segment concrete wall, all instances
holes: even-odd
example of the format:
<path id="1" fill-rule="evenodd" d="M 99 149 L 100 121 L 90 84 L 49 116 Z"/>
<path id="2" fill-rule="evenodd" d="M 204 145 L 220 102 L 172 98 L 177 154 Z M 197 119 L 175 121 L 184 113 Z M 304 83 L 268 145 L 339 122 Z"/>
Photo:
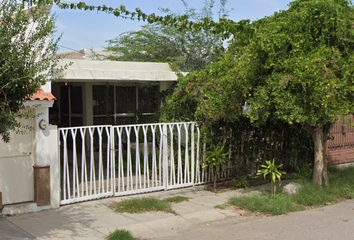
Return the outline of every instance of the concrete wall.
<path id="1" fill-rule="evenodd" d="M 4 214 L 19 214 L 29 212 L 34 212 L 54 208 L 58 208 L 60 205 L 60 182 L 58 146 L 58 133 L 57 126 L 50 125 L 44 129 L 39 128 L 39 122 L 42 120 L 49 121 L 49 117 L 48 108 L 54 103 L 51 101 L 41 101 L 42 104 L 38 106 L 38 102 L 34 101 L 25 104 L 30 107 L 37 106 L 34 110 L 37 118 L 30 120 L 34 123 L 32 124 L 33 130 L 29 132 L 31 139 L 30 146 L 31 152 L 29 153 L 30 157 L 26 164 L 18 164 L 19 160 L 11 161 L 6 161 L 6 169 L 17 169 L 17 172 L 22 173 L 19 175 L 13 174 L 12 176 L 7 174 L 6 180 L 4 178 L 0 186 L 7 186 L 9 189 L 2 189 L 11 193 L 10 199 L 6 199 L 5 206 L 2 212 Z M 33 169 L 36 166 L 42 167 L 45 166 L 49 166 L 50 172 L 49 180 L 48 186 L 50 198 L 48 205 L 40 206 L 35 202 L 34 195 L 35 195 Z M 22 191 L 30 191 L 30 198 L 24 201 L 18 198 L 16 200 L 12 195 L 17 192 L 21 192 Z M 19 143 L 18 139 L 14 141 L 15 145 Z M 22 175 L 27 176 L 27 180 L 23 179 Z M 23 142 L 29 142 L 25 138 L 23 138 Z M 21 203 L 19 204 L 12 205 L 12 203 Z M 2 159 L 0 157 L 0 164 Z"/>

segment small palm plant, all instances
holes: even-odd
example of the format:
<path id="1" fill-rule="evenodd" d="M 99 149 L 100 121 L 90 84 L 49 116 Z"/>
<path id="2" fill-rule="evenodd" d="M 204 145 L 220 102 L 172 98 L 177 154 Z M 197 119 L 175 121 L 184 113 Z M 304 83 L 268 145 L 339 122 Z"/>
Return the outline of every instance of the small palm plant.
<path id="1" fill-rule="evenodd" d="M 220 146 L 213 146 L 212 150 L 206 152 L 206 156 L 207 155 L 205 160 L 203 163 L 202 168 L 205 168 L 210 167 L 213 171 L 214 188 L 214 192 L 216 192 L 216 184 L 218 172 L 218 169 L 221 165 L 222 170 L 225 170 L 228 160 L 228 159 L 225 157 L 231 153 L 231 152 L 224 153 L 224 146 L 218 147 Z"/>
<path id="2" fill-rule="evenodd" d="M 279 186 L 281 183 L 281 177 L 283 174 L 287 174 L 283 171 L 280 171 L 281 167 L 282 169 L 283 164 L 277 165 L 275 165 L 275 161 L 273 158 L 273 161 L 266 161 L 266 165 L 261 165 L 261 166 L 263 169 L 258 170 L 257 175 L 263 175 L 264 179 L 267 179 L 267 176 L 270 175 L 271 183 L 271 197 L 273 198 L 275 197 L 276 189 L 276 182 L 280 181 L 279 182 Z"/>

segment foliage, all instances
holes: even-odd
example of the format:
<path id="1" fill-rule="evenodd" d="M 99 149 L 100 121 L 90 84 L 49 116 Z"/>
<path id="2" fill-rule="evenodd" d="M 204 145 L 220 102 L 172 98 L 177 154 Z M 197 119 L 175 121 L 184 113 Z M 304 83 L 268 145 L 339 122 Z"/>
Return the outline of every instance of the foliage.
<path id="1" fill-rule="evenodd" d="M 174 197 L 170 197 L 162 200 L 169 203 L 180 203 L 186 201 L 190 200 L 188 199 L 190 198 L 180 196 L 176 196 Z"/>
<path id="2" fill-rule="evenodd" d="M 75 9 L 87 11 L 101 11 L 112 14 L 112 15 L 126 19 L 142 21 L 147 22 L 150 24 L 156 23 L 160 23 L 166 26 L 171 26 L 179 30 L 189 30 L 194 31 L 207 30 L 213 33 L 219 34 L 223 39 L 227 39 L 243 27 L 244 21 L 236 22 L 226 18 L 225 19 L 226 15 L 221 15 L 219 21 L 220 22 L 214 22 L 211 18 L 207 17 L 200 19 L 200 21 L 193 21 L 188 14 L 180 15 L 168 14 L 164 16 L 159 16 L 154 13 L 150 14 L 144 13 L 139 7 L 134 10 L 128 10 L 123 4 L 118 7 L 112 7 L 104 5 L 98 6 L 93 5 L 89 5 L 82 1 L 77 3 L 71 3 L 63 2 L 60 0 L 54 0 L 54 3 L 58 5 L 62 9 Z M 224 6 L 227 0 L 220 0 L 221 6 L 220 12 L 225 12 Z M 31 2 L 37 2 L 42 0 L 31 0 Z"/>
<path id="3" fill-rule="evenodd" d="M 107 240 L 138 240 L 138 238 L 133 237 L 131 233 L 129 231 L 123 230 L 117 230 L 112 233 L 111 232 L 107 238 Z"/>
<path id="4" fill-rule="evenodd" d="M 252 83 L 247 85 L 252 88 L 249 92 L 253 97 L 247 101 L 252 105 L 252 110 L 250 115 L 253 120 L 261 120 L 269 117 L 271 112 L 279 118 L 291 123 L 297 122 L 301 123 L 305 122 L 312 127 L 321 126 L 337 121 L 339 116 L 350 113 L 353 108 L 351 102 L 353 97 L 352 93 L 353 87 L 351 76 L 352 70 L 349 66 L 352 64 L 353 58 L 352 54 L 353 48 L 351 39 L 354 33 L 352 26 L 353 19 L 352 8 L 348 1 L 335 1 L 331 0 L 311 1 L 300 0 L 291 2 L 289 10 L 277 13 L 270 17 L 266 17 L 253 26 L 254 32 L 252 40 L 242 50 L 242 76 L 244 80 L 248 77 Z M 263 77 L 263 81 L 253 81 L 259 77 Z M 289 23 L 297 23 L 291 27 Z M 255 69 L 256 65 L 257 71 L 249 71 Z"/>
<path id="5" fill-rule="evenodd" d="M 286 179 L 303 179 L 310 180 L 312 175 L 313 175 L 313 164 L 309 163 L 310 164 L 307 164 L 302 167 L 296 166 L 295 168 L 295 172 L 287 176 Z"/>
<path id="6" fill-rule="evenodd" d="M 270 118 L 281 119 L 289 123 L 302 123 L 304 128 L 313 136 L 315 151 L 313 183 L 317 185 L 328 184 L 324 149 L 330 125 L 335 122 L 342 116 L 352 113 L 354 109 L 352 102 L 354 97 L 353 71 L 354 31 L 352 24 L 354 17 L 352 4 L 348 1 L 321 0 L 317 1 L 298 0 L 291 3 L 289 9 L 265 18 L 252 25 L 253 32 L 251 41 L 244 47 L 240 47 L 240 76 L 249 90 L 250 97 L 247 101 L 252 107 L 249 115 L 252 121 L 261 122 Z"/>
<path id="7" fill-rule="evenodd" d="M 225 168 L 227 163 L 227 159 L 225 157 L 231 152 L 224 153 L 224 146 L 218 147 L 220 146 L 214 146 L 211 148 L 213 149 L 206 152 L 207 157 L 203 163 L 203 168 L 209 167 L 216 168 L 220 166 L 223 168 Z"/>
<path id="8" fill-rule="evenodd" d="M 132 199 L 124 200 L 118 203 L 113 204 L 109 207 L 112 209 L 116 212 L 121 213 L 125 212 L 130 213 L 142 213 L 152 211 L 161 211 L 169 213 L 176 214 L 176 213 L 171 207 L 171 203 L 179 203 L 184 201 L 188 201 L 188 198 L 176 196 L 177 197 L 174 197 L 168 198 L 164 200 L 160 200 L 155 198 L 150 197 L 146 198 Z"/>
<path id="9" fill-rule="evenodd" d="M 1 20 L 0 27 L 0 105 L 1 112 L 0 117 L 0 134 L 3 141 L 10 142 L 10 131 L 25 129 L 29 127 L 21 125 L 19 118 L 33 116 L 27 111 L 20 111 L 23 107 L 24 102 L 39 89 L 41 85 L 45 84 L 53 74 L 57 60 L 51 56 L 56 52 L 58 40 L 51 39 L 51 36 L 54 31 L 55 27 L 53 18 L 50 18 L 48 6 L 46 5 L 47 1 L 43 1 L 38 5 L 25 9 L 23 4 L 16 4 L 16 1 L 3 1 L 0 7 L 0 16 Z"/>
<path id="10" fill-rule="evenodd" d="M 214 192 L 216 192 L 216 186 L 217 176 L 219 172 L 225 169 L 227 165 L 228 160 L 229 159 L 225 157 L 231 153 L 232 152 L 224 152 L 224 146 L 214 146 L 216 145 L 212 146 L 212 150 L 207 151 L 206 154 L 206 158 L 202 164 L 202 168 L 207 168 L 211 169 L 213 173 L 214 187 Z"/>
<path id="11" fill-rule="evenodd" d="M 273 158 L 273 161 L 266 161 L 266 165 L 261 165 L 262 169 L 258 170 L 257 175 L 263 175 L 264 179 L 266 179 L 268 175 L 271 181 L 271 194 L 272 198 L 274 198 L 276 193 L 276 184 L 278 181 L 280 186 L 281 182 L 281 177 L 283 174 L 287 174 L 285 172 L 280 170 L 282 168 L 283 164 L 277 165 L 276 166 L 275 161 Z"/>
<path id="12" fill-rule="evenodd" d="M 284 214 L 290 212 L 294 212 L 304 210 L 305 208 L 304 206 L 297 204 L 289 200 L 288 195 L 278 194 L 276 198 L 271 198 L 267 195 L 255 195 L 251 197 L 246 196 L 230 198 L 228 202 L 231 205 L 236 205 L 249 211 L 253 212 L 257 212 L 265 214 L 278 215 Z"/>
<path id="13" fill-rule="evenodd" d="M 243 95 L 239 90 L 243 88 L 242 82 L 238 82 L 232 74 L 235 64 L 233 59 L 231 59 L 229 55 L 225 55 L 220 61 L 207 66 L 204 70 L 192 72 L 185 77 L 181 76 L 178 80 L 178 83 L 172 95 L 167 100 L 165 107 L 166 114 L 170 120 L 189 120 L 191 119 L 200 121 L 206 124 L 221 120 L 231 122 L 242 119 L 242 110 L 246 98 Z"/>
<path id="14" fill-rule="evenodd" d="M 229 204 L 219 204 L 221 205 L 216 205 L 215 207 L 216 209 L 220 209 L 223 210 L 228 208 L 229 206 Z"/>
<path id="15" fill-rule="evenodd" d="M 301 186 L 300 192 L 295 195 L 278 194 L 275 198 L 270 198 L 263 194 L 250 197 L 245 196 L 239 198 L 235 197 L 230 199 L 228 203 L 232 205 L 236 205 L 252 212 L 258 212 L 275 215 L 284 214 L 290 212 L 303 210 L 307 207 L 314 207 L 326 205 L 353 198 L 354 196 L 354 168 L 350 168 L 338 171 L 335 171 L 329 175 L 331 185 L 325 187 L 316 186 L 305 180 L 300 182 Z"/>
<path id="16" fill-rule="evenodd" d="M 238 188 L 247 188 L 249 187 L 249 183 L 247 179 L 247 176 L 243 175 L 245 176 L 243 176 L 239 179 L 233 179 L 231 180 L 235 187 Z"/>
<path id="17" fill-rule="evenodd" d="M 240 116 L 237 120 L 229 121 L 220 119 L 215 121 L 210 120 L 206 120 L 203 126 L 203 133 L 206 138 L 206 142 L 207 146 L 220 143 L 232 151 L 230 155 L 229 168 L 231 175 L 230 177 L 235 177 L 246 174 L 256 174 L 260 164 L 259 159 L 278 159 L 279 163 L 284 164 L 284 169 L 291 171 L 297 166 L 302 166 L 313 161 L 313 143 L 311 137 L 302 129 L 300 124 L 294 124 L 290 125 L 281 121 L 269 121 L 263 125 L 259 126 L 254 126 L 247 118 Z M 193 103 L 193 99 L 186 96 L 182 97 L 184 93 L 183 91 L 180 96 L 187 101 L 183 102 L 176 99 L 165 106 L 164 110 L 166 111 L 164 115 L 167 120 L 181 121 L 202 120 L 194 118 L 193 113 L 192 104 L 186 104 L 188 101 Z M 186 119 L 182 118 L 178 119 L 174 118 L 179 113 L 183 116 L 190 116 Z M 170 109 L 171 105 L 176 110 L 176 114 Z M 178 84 L 178 90 L 180 85 Z M 166 121 L 165 119 L 160 121 Z"/>
<path id="18" fill-rule="evenodd" d="M 171 110 L 171 118 L 178 118 L 180 113 L 185 114 L 186 118 L 192 118 L 202 121 L 207 124 L 222 120 L 235 123 L 242 119 L 243 107 L 246 102 L 251 108 L 247 115 L 254 126 L 261 126 L 273 121 L 300 125 L 313 137 L 314 155 L 314 164 L 313 183 L 317 185 L 328 184 L 326 164 L 324 157 L 325 144 L 330 126 L 342 116 L 354 112 L 354 106 L 352 102 L 354 98 L 353 70 L 354 32 L 352 25 L 354 18 L 353 7 L 348 0 L 320 0 L 316 1 L 304 0 L 297 0 L 291 3 L 288 10 L 274 13 L 274 15 L 252 22 L 244 22 L 239 27 L 239 31 L 234 32 L 227 52 L 221 60 L 209 66 L 204 70 L 196 73 L 192 73 L 180 81 L 173 95 L 167 102 L 167 109 Z M 192 111 L 186 112 L 189 106 Z"/>
<path id="19" fill-rule="evenodd" d="M 112 60 L 124 61 L 157 62 L 171 62 L 181 71 L 190 71 L 203 69 L 208 63 L 215 62 L 223 52 L 222 43 L 220 36 L 211 32 L 198 30 L 180 30 L 170 26 L 166 26 L 158 22 L 144 25 L 141 30 L 127 32 L 123 33 L 114 39 L 108 40 L 108 45 L 105 49 L 110 55 L 106 58 Z M 185 7 L 185 15 L 196 21 L 201 21 L 204 17 L 212 18 L 213 13 L 214 1 L 210 0 L 206 1 L 201 13 L 197 13 L 194 9 L 188 8 L 186 1 L 182 0 Z M 175 17 L 180 15 L 173 13 L 168 9 L 163 9 L 163 14 L 169 14 Z M 220 8 L 224 9 L 225 2 L 224 0 Z M 219 14 L 224 14 L 220 12 Z"/>
<path id="20" fill-rule="evenodd" d="M 258 175 L 263 175 L 264 179 L 267 179 L 267 176 L 270 175 L 270 178 L 271 182 L 275 183 L 279 181 L 280 183 L 282 174 L 285 174 L 285 172 L 279 170 L 282 168 L 283 164 L 277 165 L 276 166 L 274 158 L 273 161 L 266 161 L 266 165 L 261 165 L 262 169 L 258 170 L 257 176 Z"/>

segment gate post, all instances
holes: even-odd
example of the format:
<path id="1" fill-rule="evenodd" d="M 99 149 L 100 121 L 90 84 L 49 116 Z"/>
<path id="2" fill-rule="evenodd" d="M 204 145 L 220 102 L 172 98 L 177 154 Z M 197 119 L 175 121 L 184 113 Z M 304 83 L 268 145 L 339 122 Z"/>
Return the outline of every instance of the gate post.
<path id="1" fill-rule="evenodd" d="M 163 141 L 163 161 L 163 182 L 164 190 L 167 190 L 168 186 L 168 149 L 167 132 L 167 126 L 165 123 L 163 126 L 163 135 L 162 133 Z"/>

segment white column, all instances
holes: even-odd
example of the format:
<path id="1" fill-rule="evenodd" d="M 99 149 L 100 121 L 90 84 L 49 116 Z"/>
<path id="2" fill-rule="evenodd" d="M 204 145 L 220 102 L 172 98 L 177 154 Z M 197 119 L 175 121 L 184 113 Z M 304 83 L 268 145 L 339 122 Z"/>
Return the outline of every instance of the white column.
<path id="1" fill-rule="evenodd" d="M 36 159 L 35 164 L 40 165 L 50 165 L 50 159 L 49 157 L 51 149 L 49 149 L 49 143 L 48 139 L 50 135 L 50 132 L 48 126 L 46 129 L 42 130 L 39 126 L 41 121 L 43 120 L 47 122 L 48 124 L 49 120 L 49 109 L 46 107 L 37 107 L 36 110 L 35 133 L 36 131 L 35 138 L 35 153 Z"/>
<path id="2" fill-rule="evenodd" d="M 52 208 L 58 208 L 60 203 L 60 185 L 59 158 L 58 147 L 59 149 L 59 141 L 58 137 L 57 126 L 53 125 L 50 125 L 43 129 L 40 128 L 40 122 L 43 120 L 49 123 L 49 105 L 53 105 L 53 101 L 40 101 L 41 106 L 36 108 L 35 133 L 35 164 L 39 166 L 44 166 L 49 165 L 50 167 L 51 205 Z"/>
<path id="3" fill-rule="evenodd" d="M 57 127 L 56 125 L 51 125 L 48 127 L 49 135 L 48 140 L 49 150 L 48 161 L 50 165 L 51 190 L 51 206 L 54 208 L 59 208 L 60 204 L 60 176 L 59 155 L 59 139 Z"/>

